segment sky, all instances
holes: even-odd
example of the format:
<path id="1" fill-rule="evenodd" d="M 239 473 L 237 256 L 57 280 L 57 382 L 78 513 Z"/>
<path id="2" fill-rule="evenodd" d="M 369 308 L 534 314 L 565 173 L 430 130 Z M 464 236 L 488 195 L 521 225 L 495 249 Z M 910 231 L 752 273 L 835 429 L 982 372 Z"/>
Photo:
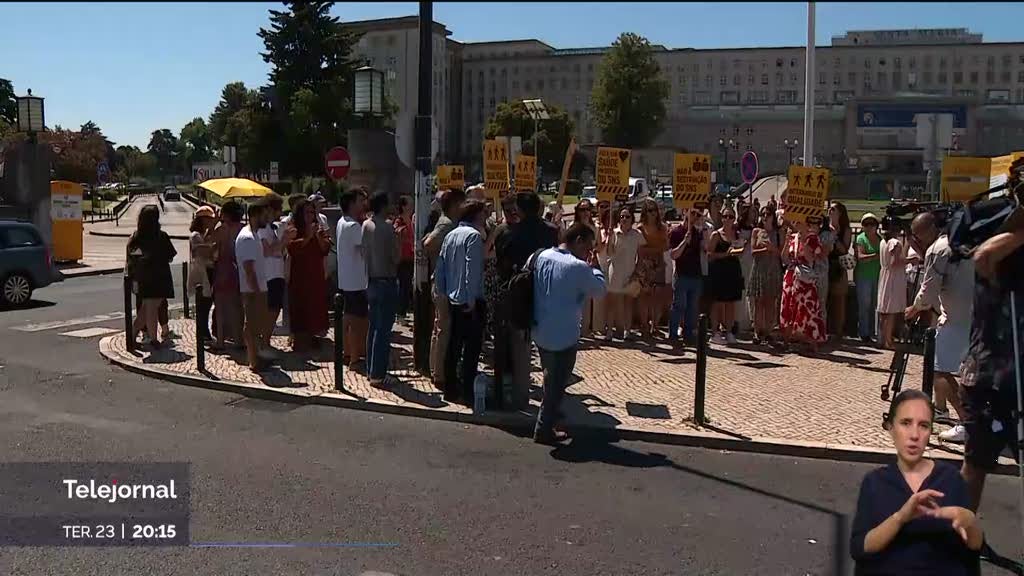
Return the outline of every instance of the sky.
<path id="1" fill-rule="evenodd" d="M 256 32 L 269 23 L 269 10 L 283 7 L 277 3 L 0 3 L 0 77 L 11 80 L 19 96 L 28 89 L 45 98 L 46 125 L 76 128 L 91 119 L 112 142 L 146 147 L 151 131 L 167 127 L 176 133 L 196 115 L 208 119 L 225 84 L 239 80 L 254 88 L 267 81 L 268 68 L 258 53 L 264 48 Z M 806 3 L 541 3 L 435 3 L 434 20 L 446 25 L 457 41 L 484 41 L 535 38 L 559 48 L 607 46 L 622 32 L 635 32 L 670 48 L 707 48 L 805 45 L 806 35 Z M 815 40 L 819 46 L 848 30 L 964 27 L 984 35 L 985 41 L 1024 41 L 1017 27 L 1024 18 L 1024 3 L 817 3 Z M 416 15 L 417 2 L 339 2 L 331 11 L 343 21 Z"/>

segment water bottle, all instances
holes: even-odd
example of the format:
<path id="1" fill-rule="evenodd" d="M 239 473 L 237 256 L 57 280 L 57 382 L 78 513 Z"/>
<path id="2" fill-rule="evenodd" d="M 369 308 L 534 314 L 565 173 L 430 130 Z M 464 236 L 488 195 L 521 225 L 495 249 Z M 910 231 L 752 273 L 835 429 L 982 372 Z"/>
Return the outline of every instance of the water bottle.
<path id="1" fill-rule="evenodd" d="M 484 413 L 486 404 L 487 384 L 487 377 L 483 374 L 478 374 L 474 381 L 473 390 L 474 395 L 473 402 L 473 410 L 474 414 L 480 414 Z"/>

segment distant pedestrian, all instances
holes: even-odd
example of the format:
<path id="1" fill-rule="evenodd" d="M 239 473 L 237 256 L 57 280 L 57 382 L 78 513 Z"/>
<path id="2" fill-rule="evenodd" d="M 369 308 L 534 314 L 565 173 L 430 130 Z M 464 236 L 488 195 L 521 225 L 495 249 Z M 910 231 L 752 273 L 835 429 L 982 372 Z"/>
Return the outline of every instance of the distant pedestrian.
<path id="1" fill-rule="evenodd" d="M 599 238 L 596 224 L 593 216 L 594 208 L 589 201 L 585 199 L 581 199 L 574 210 L 573 224 L 579 223 L 588 227 L 595 233 L 595 238 Z M 582 315 L 581 328 L 581 338 L 590 338 L 593 332 L 594 318 L 594 301 L 591 297 L 585 301 Z M 595 251 L 598 246 L 598 241 L 595 241 Z"/>
<path id="2" fill-rule="evenodd" d="M 444 293 L 437 290 L 436 278 L 440 252 L 444 241 L 448 234 L 456 228 L 467 195 L 460 189 L 452 189 L 442 194 L 440 200 L 440 215 L 432 230 L 422 242 L 436 281 L 431 286 L 434 309 L 434 327 L 430 350 L 430 367 L 434 385 L 439 389 L 445 389 L 445 381 L 444 360 L 446 356 L 451 324 L 448 298 Z"/>
<path id="3" fill-rule="evenodd" d="M 365 188 L 360 187 L 346 193 L 341 196 L 342 217 L 337 226 L 337 254 L 338 288 L 342 291 L 344 300 L 344 334 L 342 334 L 344 355 L 348 358 L 344 359 L 351 370 L 365 354 L 368 325 L 368 274 L 366 260 L 366 246 L 361 222 L 364 218 L 368 193 Z"/>
<path id="4" fill-rule="evenodd" d="M 220 223 L 213 234 L 216 245 L 216 256 L 214 282 L 214 333 L 216 341 L 215 349 L 221 349 L 230 344 L 237 347 L 243 346 L 243 314 L 240 290 L 240 279 L 235 256 L 235 241 L 243 226 L 241 222 L 243 213 L 241 204 L 233 200 L 229 200 L 220 208 Z"/>
<path id="5" fill-rule="evenodd" d="M 866 213 L 861 218 L 862 231 L 857 237 L 854 245 L 855 257 L 857 261 L 854 271 L 854 278 L 856 286 L 859 320 L 859 335 L 863 343 L 872 343 L 875 337 L 877 320 L 876 316 L 878 285 L 880 273 L 880 261 L 878 255 L 882 238 L 878 235 L 879 220 L 874 214 Z"/>
<path id="6" fill-rule="evenodd" d="M 909 244 L 891 219 L 886 218 L 883 234 L 883 241 L 880 246 L 880 270 L 877 306 L 880 321 L 879 342 L 883 348 L 894 349 L 896 340 L 904 323 L 903 316 L 907 307 L 906 272 L 907 253 L 909 249 Z"/>
<path id="7" fill-rule="evenodd" d="M 363 239 L 368 272 L 368 283 L 367 294 L 369 310 L 369 321 L 366 346 L 367 354 L 367 371 L 371 385 L 376 386 L 392 385 L 392 379 L 387 375 L 390 361 L 392 332 L 399 303 L 398 269 L 400 258 L 400 246 L 394 227 L 388 220 L 392 213 L 387 194 L 382 192 L 374 195 L 370 202 L 372 217 L 363 222 Z"/>
<path id="8" fill-rule="evenodd" d="M 807 224 L 800 222 L 795 225 L 797 232 L 789 237 L 783 256 L 783 263 L 787 270 L 784 276 L 780 316 L 780 326 L 787 341 L 808 344 L 815 352 L 820 343 L 825 341 L 825 327 L 818 294 L 816 275 L 813 264 L 823 251 L 817 233 L 811 232 Z"/>
<path id="9" fill-rule="evenodd" d="M 288 296 L 289 308 L 289 330 L 293 337 L 293 351 L 305 352 L 314 347 L 314 336 L 328 330 L 327 281 L 323 274 L 323 257 L 329 253 L 330 244 L 327 232 L 317 224 L 315 207 L 303 196 L 291 204 L 292 214 L 286 234 L 289 270 Z"/>
<path id="10" fill-rule="evenodd" d="M 575 365 L 580 333 L 580 325 L 583 303 L 589 297 L 599 296 L 607 290 L 603 273 L 587 262 L 592 257 L 595 240 L 594 230 L 582 224 L 575 224 L 567 230 L 563 241 L 558 247 L 545 250 L 538 255 L 534 275 L 534 316 L 536 323 L 532 336 L 539 349 L 544 376 L 543 383 L 543 398 L 534 432 L 534 440 L 539 443 L 553 444 L 565 439 L 565 433 L 554 430 L 560 418 L 562 401 Z"/>
<path id="11" fill-rule="evenodd" d="M 767 206 L 761 209 L 759 226 L 752 233 L 752 250 L 753 262 L 747 290 L 753 304 L 753 344 L 771 343 L 772 338 L 771 334 L 779 319 L 782 288 L 782 277 L 781 254 L 784 242 L 774 211 Z"/>
<path id="12" fill-rule="evenodd" d="M 258 232 L 266 223 L 266 204 L 260 200 L 250 204 L 247 209 L 248 223 L 238 234 L 235 241 L 235 253 L 241 296 L 245 319 L 243 333 L 247 354 L 248 365 L 253 372 L 261 372 L 265 367 L 265 363 L 274 359 L 265 344 L 270 338 L 266 333 L 268 326 L 267 286 L 265 262 L 263 247 L 258 238 Z"/>
<path id="13" fill-rule="evenodd" d="M 636 276 L 641 288 L 637 303 L 638 318 L 641 336 L 650 339 L 657 331 L 666 306 L 665 261 L 664 254 L 668 249 L 668 228 L 663 222 L 660 208 L 653 199 L 647 199 L 641 203 L 641 221 L 638 230 L 645 240 L 638 250 Z"/>
<path id="14" fill-rule="evenodd" d="M 847 301 L 847 296 L 849 289 L 849 279 L 848 272 L 853 262 L 852 257 L 849 253 L 853 239 L 847 208 L 840 202 L 834 202 L 829 210 L 830 227 L 835 231 L 835 237 L 832 249 L 829 253 L 829 296 L 827 320 L 829 334 L 837 340 L 841 341 L 845 333 Z"/>
<path id="15" fill-rule="evenodd" d="M 438 260 L 435 276 L 435 285 L 437 292 L 446 298 L 450 315 L 450 336 L 444 362 L 445 383 L 444 400 L 471 405 L 473 401 L 473 389 L 482 344 L 484 325 L 487 313 L 483 290 L 483 273 L 485 253 L 485 204 L 478 200 L 468 200 L 463 207 L 458 226 L 445 237 Z"/>
<path id="16" fill-rule="evenodd" d="M 174 297 L 174 289 L 170 266 L 176 252 L 167 234 L 161 230 L 159 219 L 160 211 L 156 206 L 146 205 L 139 213 L 136 230 L 130 237 L 126 248 L 127 254 L 126 273 L 131 277 L 136 288 L 136 294 L 141 303 L 141 313 L 133 331 L 133 339 L 140 330 L 145 329 L 147 343 L 155 349 L 161 344 L 157 336 L 159 309 L 167 300 Z M 169 340 L 165 336 L 164 343 Z"/>

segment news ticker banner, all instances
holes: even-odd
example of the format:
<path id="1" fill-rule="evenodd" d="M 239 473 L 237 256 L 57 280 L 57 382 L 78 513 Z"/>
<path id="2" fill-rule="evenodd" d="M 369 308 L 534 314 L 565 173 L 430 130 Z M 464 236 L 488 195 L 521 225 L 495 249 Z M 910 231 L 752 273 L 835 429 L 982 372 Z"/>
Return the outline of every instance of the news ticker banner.
<path id="1" fill-rule="evenodd" d="M 70 546 L 91 547 L 188 546 L 190 542 L 190 465 L 186 463 L 71 462 L 0 463 L 0 546 L 39 547 Z"/>

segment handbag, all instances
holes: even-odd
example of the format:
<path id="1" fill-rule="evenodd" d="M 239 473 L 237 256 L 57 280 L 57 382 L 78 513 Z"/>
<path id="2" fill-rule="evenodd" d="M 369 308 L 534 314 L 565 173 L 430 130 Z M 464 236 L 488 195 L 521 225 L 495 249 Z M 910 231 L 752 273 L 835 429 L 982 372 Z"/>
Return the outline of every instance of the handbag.
<path id="1" fill-rule="evenodd" d="M 853 270 L 856 266 L 856 261 L 852 254 L 847 253 L 839 255 L 839 264 L 842 269 L 848 271 Z"/>
<path id="2" fill-rule="evenodd" d="M 639 295 L 642 290 L 642 286 L 639 282 L 634 275 L 624 289 L 625 293 L 630 297 L 635 298 Z"/>

